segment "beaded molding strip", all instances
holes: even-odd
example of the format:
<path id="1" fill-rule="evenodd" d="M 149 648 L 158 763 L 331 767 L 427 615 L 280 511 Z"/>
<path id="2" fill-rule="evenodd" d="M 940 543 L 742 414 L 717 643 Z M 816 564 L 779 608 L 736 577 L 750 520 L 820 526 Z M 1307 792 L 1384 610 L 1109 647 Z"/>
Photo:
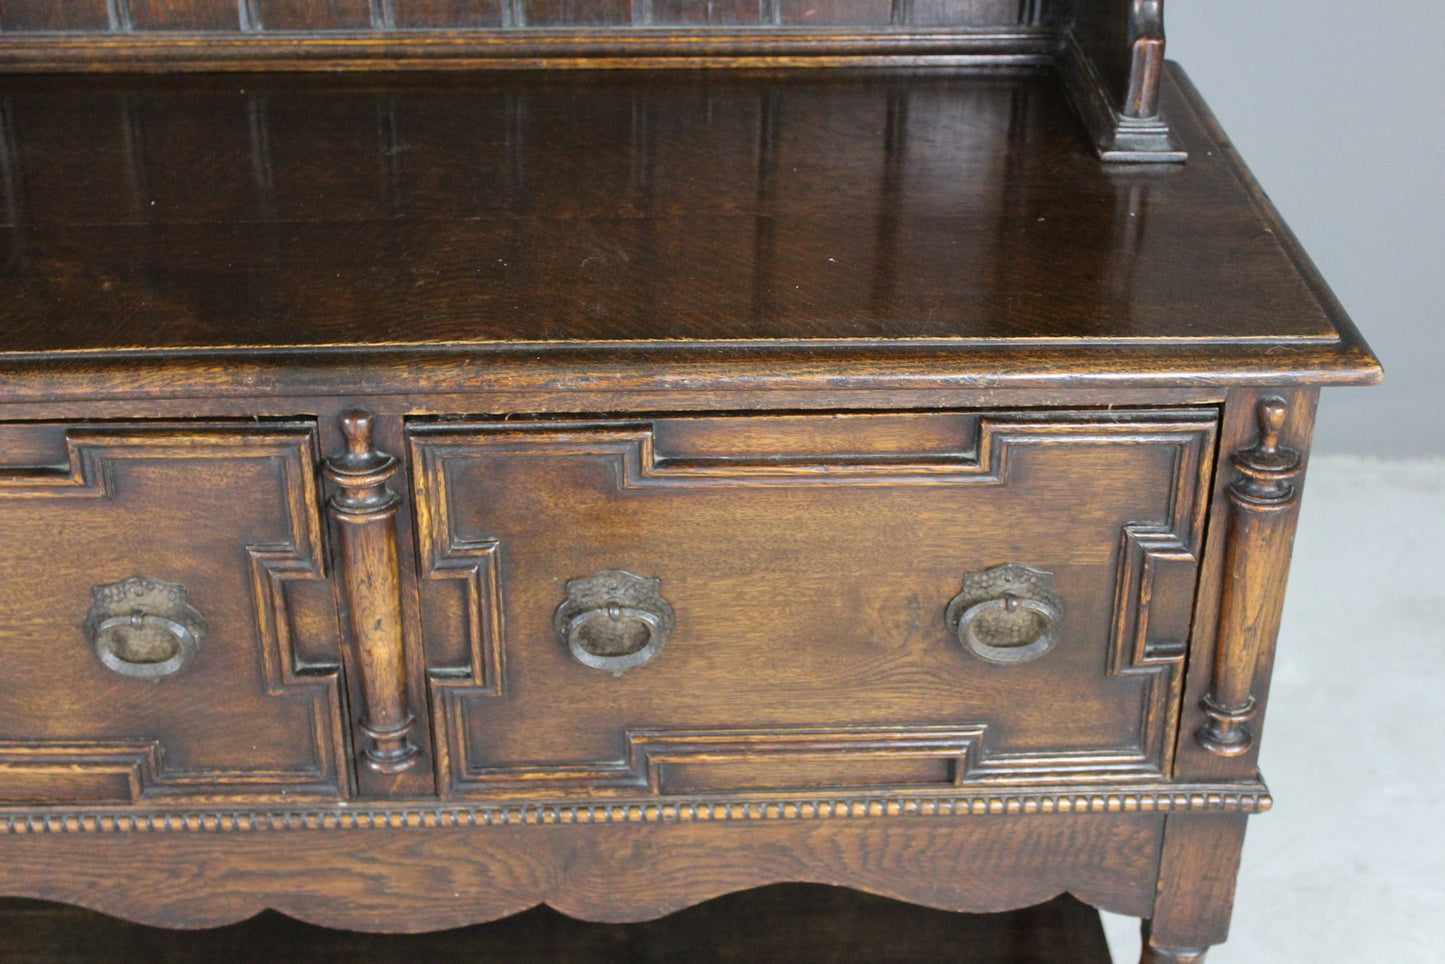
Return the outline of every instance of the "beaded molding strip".
<path id="1" fill-rule="evenodd" d="M 932 817 L 1216 811 L 1254 814 L 1270 809 L 1273 801 L 1263 783 L 1250 784 L 1184 785 L 1154 790 L 1111 788 L 937 796 L 887 797 L 839 797 L 819 799 L 691 799 L 673 802 L 635 801 L 477 805 L 390 806 L 371 804 L 277 810 L 192 810 L 138 811 L 133 808 L 0 812 L 0 834 L 197 831 L 202 832 L 480 827 L 530 825 L 692 822 L 735 820 L 774 820 L 917 816 Z"/>

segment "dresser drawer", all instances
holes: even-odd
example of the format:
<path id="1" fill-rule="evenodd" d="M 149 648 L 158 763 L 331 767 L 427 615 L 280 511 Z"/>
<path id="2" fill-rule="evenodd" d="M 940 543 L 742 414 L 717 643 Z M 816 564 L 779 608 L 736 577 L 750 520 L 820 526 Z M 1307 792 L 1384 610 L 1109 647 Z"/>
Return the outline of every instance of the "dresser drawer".
<path id="1" fill-rule="evenodd" d="M 337 797 L 347 785 L 339 678 L 339 633 L 334 595 L 325 574 L 314 424 L 291 422 L 233 424 L 3 425 L 0 482 L 0 613 L 0 803 L 134 803 L 169 799 Z"/>
<path id="2" fill-rule="evenodd" d="M 1217 419 L 1214 409 L 1123 412 L 1016 412 L 682 417 L 608 421 L 412 423 L 410 432 L 421 565 L 421 602 L 438 753 L 446 793 L 618 794 L 1022 784 L 1159 778 L 1168 771 Z"/>

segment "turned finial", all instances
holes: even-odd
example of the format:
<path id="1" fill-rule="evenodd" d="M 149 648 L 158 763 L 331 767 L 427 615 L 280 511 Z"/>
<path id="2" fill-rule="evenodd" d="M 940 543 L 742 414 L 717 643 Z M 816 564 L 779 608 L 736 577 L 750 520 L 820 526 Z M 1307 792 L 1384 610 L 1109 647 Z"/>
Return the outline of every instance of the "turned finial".
<path id="1" fill-rule="evenodd" d="M 372 451 L 374 432 L 374 417 L 370 411 L 360 408 L 352 408 L 342 413 L 338 419 L 340 429 L 346 441 L 347 455 L 354 459 L 363 459 Z"/>
<path id="2" fill-rule="evenodd" d="M 1278 451 L 1280 435 L 1287 415 L 1287 406 L 1282 398 L 1272 397 L 1260 401 L 1257 412 L 1260 431 L 1258 448 L 1264 452 L 1274 454 Z"/>
<path id="3" fill-rule="evenodd" d="M 341 511 L 368 513 L 374 510 L 393 506 L 398 498 L 387 487 L 387 482 L 399 467 L 396 458 L 375 448 L 375 416 L 368 410 L 357 407 L 342 412 L 337 418 L 337 425 L 344 439 L 345 451 L 323 462 L 323 471 L 326 478 L 339 488 L 329 501 Z"/>
<path id="4" fill-rule="evenodd" d="M 1281 506 L 1294 502 L 1294 489 L 1290 482 L 1302 471 L 1302 459 L 1297 451 L 1281 444 L 1281 436 L 1288 414 L 1286 402 L 1279 397 L 1267 397 L 1256 405 L 1258 436 L 1253 446 L 1236 453 L 1231 460 L 1242 476 L 1230 488 L 1231 498 L 1259 505 L 1268 504 Z"/>

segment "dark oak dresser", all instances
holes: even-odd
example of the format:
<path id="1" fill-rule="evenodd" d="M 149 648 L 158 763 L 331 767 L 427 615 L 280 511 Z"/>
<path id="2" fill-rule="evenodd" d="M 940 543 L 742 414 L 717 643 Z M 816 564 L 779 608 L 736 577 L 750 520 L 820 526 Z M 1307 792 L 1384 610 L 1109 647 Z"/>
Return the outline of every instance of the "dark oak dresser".
<path id="1" fill-rule="evenodd" d="M 947 910 L 1004 911 L 1067 893 L 1146 922 L 1146 961 L 1195 962 L 1225 937 L 1246 819 L 1271 803 L 1255 762 L 1318 388 L 1377 381 L 1380 368 L 1164 48 L 1158 0 L 3 0 L 0 20 L 0 172 L 5 198 L 0 323 L 0 890 L 178 928 L 238 921 L 266 908 L 338 928 L 415 933 L 496 918 L 542 903 L 588 921 L 650 919 L 727 892 L 782 881 L 838 884 Z"/>

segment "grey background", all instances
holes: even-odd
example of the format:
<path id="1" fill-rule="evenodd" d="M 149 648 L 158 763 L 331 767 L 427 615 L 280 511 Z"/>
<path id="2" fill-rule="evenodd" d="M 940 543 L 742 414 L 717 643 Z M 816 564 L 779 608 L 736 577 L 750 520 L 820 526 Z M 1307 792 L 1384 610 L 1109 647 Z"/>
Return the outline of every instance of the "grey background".
<path id="1" fill-rule="evenodd" d="M 1376 460 L 1344 454 L 1314 458 L 1306 484 L 1259 765 L 1276 803 L 1271 812 L 1249 818 L 1229 940 L 1208 954 L 1209 964 L 1442 964 L 1440 935 L 1445 935 L 1445 751 L 1437 726 L 1445 690 L 1445 647 L 1440 646 L 1440 627 L 1445 621 L 1445 588 L 1438 548 L 1445 539 L 1445 459 Z M 1138 920 L 1106 913 L 1105 926 L 1116 964 L 1131 964 L 1139 958 Z M 1361 605 L 1358 600 L 1383 600 L 1385 605 Z"/>
<path id="2" fill-rule="evenodd" d="M 1394 456 L 1445 455 L 1445 111 L 1445 4 L 1338 0 L 1166 0 L 1167 55 L 1185 68 L 1258 178 L 1384 364 L 1387 380 L 1379 387 L 1327 390 L 1322 398 L 1315 452 Z"/>
<path id="3" fill-rule="evenodd" d="M 1439 716 L 1445 685 L 1445 649 L 1438 644 L 1445 619 L 1445 585 L 1438 549 L 1445 521 L 1445 258 L 1445 4 L 1347 0 L 1165 0 L 1168 53 L 1190 73 L 1246 160 L 1385 364 L 1387 378 L 1381 387 L 1329 390 L 1322 397 L 1316 451 L 1303 504 L 1271 695 L 1270 734 L 1261 751 L 1261 769 L 1276 795 L 1275 812 L 1250 819 L 1229 941 L 1209 953 L 1210 963 L 1391 961 L 1395 964 L 1434 964 L 1440 960 L 1439 935 L 1445 931 L 1445 757 L 1437 734 L 1412 721 Z M 1104 915 L 1115 961 L 1136 961 L 1139 944 L 1136 921 Z M 1411 461 L 1375 462 L 1338 453 L 1416 458 Z M 1359 599 L 1387 599 L 1383 607 L 1357 605 Z"/>

